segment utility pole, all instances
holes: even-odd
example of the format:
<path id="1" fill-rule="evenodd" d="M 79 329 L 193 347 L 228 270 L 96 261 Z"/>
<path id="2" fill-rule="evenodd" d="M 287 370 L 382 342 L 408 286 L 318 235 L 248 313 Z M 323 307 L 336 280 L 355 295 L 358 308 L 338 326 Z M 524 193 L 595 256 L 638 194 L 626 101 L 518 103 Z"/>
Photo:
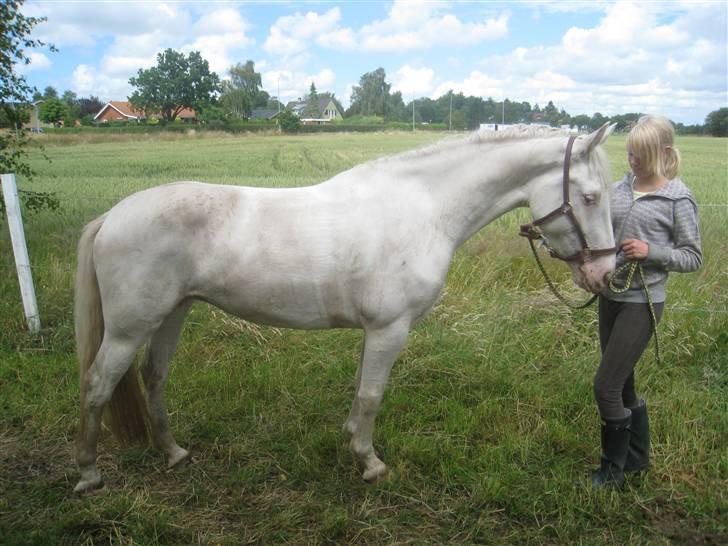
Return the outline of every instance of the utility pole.
<path id="1" fill-rule="evenodd" d="M 412 130 L 415 131 L 415 99 L 413 94 L 412 109 Z"/>
<path id="2" fill-rule="evenodd" d="M 452 90 L 450 90 L 450 99 L 449 118 L 449 131 L 452 131 Z"/>

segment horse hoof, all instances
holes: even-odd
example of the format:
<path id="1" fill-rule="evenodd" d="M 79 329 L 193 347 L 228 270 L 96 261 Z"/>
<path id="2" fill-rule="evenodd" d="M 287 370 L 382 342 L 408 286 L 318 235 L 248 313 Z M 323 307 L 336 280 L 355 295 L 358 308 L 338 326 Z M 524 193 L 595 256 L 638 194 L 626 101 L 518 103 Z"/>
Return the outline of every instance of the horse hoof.
<path id="1" fill-rule="evenodd" d="M 174 458 L 169 460 L 168 467 L 168 471 L 175 471 L 182 470 L 186 468 L 195 462 L 189 451 L 185 451 Z"/>
<path id="2" fill-rule="evenodd" d="M 363 480 L 370 484 L 374 484 L 384 480 L 388 473 L 388 468 L 385 464 L 380 461 L 379 463 L 375 465 L 371 468 L 363 472 Z"/>
<path id="3" fill-rule="evenodd" d="M 91 480 L 80 480 L 74 488 L 73 493 L 81 495 L 98 495 L 105 494 L 107 490 L 102 478 Z"/>

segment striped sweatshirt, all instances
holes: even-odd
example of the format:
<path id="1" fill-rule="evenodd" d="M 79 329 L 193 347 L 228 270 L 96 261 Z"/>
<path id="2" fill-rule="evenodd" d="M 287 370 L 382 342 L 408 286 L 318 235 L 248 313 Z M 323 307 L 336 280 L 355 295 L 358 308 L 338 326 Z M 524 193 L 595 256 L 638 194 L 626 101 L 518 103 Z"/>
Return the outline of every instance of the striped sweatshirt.
<path id="1" fill-rule="evenodd" d="M 635 200 L 633 196 L 633 175 L 629 174 L 615 185 L 611 202 L 612 221 L 617 248 L 627 239 L 635 239 L 648 242 L 648 257 L 641 262 L 646 282 L 653 302 L 664 302 L 668 272 L 691 272 L 697 270 L 703 262 L 696 201 L 687 187 L 679 178 L 672 179 L 658 190 Z M 605 295 L 608 299 L 626 302 L 647 302 L 646 296 L 639 275 L 636 271 L 629 289 L 621 294 L 608 289 Z M 621 251 L 617 255 L 617 269 L 621 267 L 627 260 Z M 616 286 L 623 286 L 625 273 L 615 279 Z"/>

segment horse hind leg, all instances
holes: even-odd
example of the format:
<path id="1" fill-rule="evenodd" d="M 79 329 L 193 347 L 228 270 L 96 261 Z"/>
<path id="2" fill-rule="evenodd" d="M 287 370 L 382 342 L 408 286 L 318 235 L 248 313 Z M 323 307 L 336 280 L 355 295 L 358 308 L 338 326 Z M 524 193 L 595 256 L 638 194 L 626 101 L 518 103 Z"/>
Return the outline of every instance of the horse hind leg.
<path id="1" fill-rule="evenodd" d="M 351 435 L 350 450 L 361 468 L 364 480 L 371 482 L 377 481 L 387 473 L 387 467 L 376 455 L 373 446 L 373 435 L 376 417 L 393 363 L 406 343 L 410 324 L 409 320 L 401 320 L 384 328 L 368 329 L 366 333 L 360 367 L 357 373 L 358 386 L 351 412 L 344 426 L 345 431 Z"/>
<path id="2" fill-rule="evenodd" d="M 163 452 L 167 458 L 169 468 L 183 465 L 190 457 L 189 452 L 178 445 L 171 432 L 169 424 L 167 407 L 164 393 L 168 377 L 169 363 L 178 342 L 182 329 L 184 321 L 192 302 L 186 301 L 179 305 L 167 316 L 158 329 L 152 336 L 146 350 L 141 372 L 144 381 L 151 424 L 152 439 L 155 446 Z"/>
<path id="3" fill-rule="evenodd" d="M 76 460 L 80 471 L 81 477 L 74 489 L 75 492 L 83 492 L 92 491 L 103 487 L 103 481 L 96 465 L 98 440 L 102 419 L 103 408 L 111 399 L 117 385 L 130 368 L 138 350 L 143 342 L 143 338 L 131 339 L 112 336 L 107 330 L 93 362 L 82 379 L 83 398 L 80 425 L 76 448 Z"/>
<path id="4" fill-rule="evenodd" d="M 355 396 L 352 405 L 350 412 L 342 428 L 344 434 L 351 438 L 356 430 L 360 411 L 357 396 Z M 364 344 L 362 344 L 362 348 L 358 365 L 355 378 L 355 393 L 358 393 L 361 380 L 361 374 L 364 357 Z"/>

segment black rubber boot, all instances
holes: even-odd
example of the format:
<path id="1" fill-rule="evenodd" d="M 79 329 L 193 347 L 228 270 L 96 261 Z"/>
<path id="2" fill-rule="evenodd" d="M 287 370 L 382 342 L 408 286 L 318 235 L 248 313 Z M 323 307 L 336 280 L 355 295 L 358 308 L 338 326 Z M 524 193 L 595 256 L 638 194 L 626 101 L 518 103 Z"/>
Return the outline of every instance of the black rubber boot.
<path id="1" fill-rule="evenodd" d="M 636 408 L 630 408 L 631 412 L 630 439 L 626 463 L 624 468 L 624 472 L 631 473 L 643 472 L 649 468 L 650 448 L 649 423 L 646 402 L 642 399 Z"/>
<path id="2" fill-rule="evenodd" d="M 623 489 L 625 480 L 624 473 L 630 438 L 630 427 L 631 414 L 623 419 L 616 421 L 604 421 L 601 428 L 601 441 L 602 447 L 601 466 L 591 474 L 592 489 Z"/>

